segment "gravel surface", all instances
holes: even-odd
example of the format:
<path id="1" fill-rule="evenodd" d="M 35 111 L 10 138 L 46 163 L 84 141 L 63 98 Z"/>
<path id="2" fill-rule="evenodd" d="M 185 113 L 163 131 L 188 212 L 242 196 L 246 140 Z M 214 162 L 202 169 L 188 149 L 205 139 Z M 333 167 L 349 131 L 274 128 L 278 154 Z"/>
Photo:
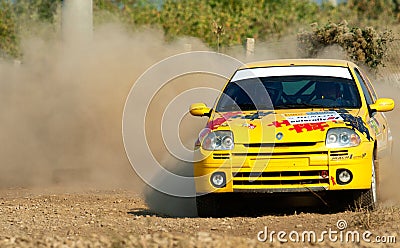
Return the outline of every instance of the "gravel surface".
<path id="1" fill-rule="evenodd" d="M 256 235 L 267 227 L 269 232 L 276 231 L 295 232 L 312 231 L 319 233 L 330 228 L 337 231 L 336 224 L 338 220 L 346 220 L 348 225 L 346 230 L 357 231 L 361 233 L 367 230 L 373 233 L 373 239 L 377 235 L 395 236 L 398 240 L 400 227 L 400 208 L 396 205 L 386 205 L 373 212 L 356 211 L 352 212 L 326 213 L 307 213 L 275 214 L 267 213 L 249 217 L 199 218 L 176 218 L 158 214 L 148 209 L 142 197 L 136 193 L 122 190 L 61 193 L 40 193 L 22 189 L 12 189 L 0 192 L 0 247 L 273 247 L 319 247 L 354 247 L 354 243 L 339 242 L 309 243 L 298 243 L 294 242 L 280 243 L 274 238 L 275 242 L 259 242 Z M 383 244 L 360 242 L 362 247 L 384 247 L 390 244 Z M 400 241 L 389 246 L 400 247 Z"/>

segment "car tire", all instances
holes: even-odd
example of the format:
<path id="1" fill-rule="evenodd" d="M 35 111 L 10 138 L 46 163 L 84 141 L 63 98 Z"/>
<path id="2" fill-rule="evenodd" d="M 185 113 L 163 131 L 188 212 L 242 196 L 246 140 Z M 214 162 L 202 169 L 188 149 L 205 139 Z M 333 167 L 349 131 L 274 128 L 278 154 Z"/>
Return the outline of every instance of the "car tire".
<path id="1" fill-rule="evenodd" d="M 196 202 L 197 212 L 199 217 L 218 217 L 218 205 L 217 196 L 213 194 L 208 194 L 204 195 L 198 196 L 196 198 Z"/>
<path id="2" fill-rule="evenodd" d="M 370 189 L 367 190 L 363 190 L 356 192 L 355 199 L 355 208 L 358 209 L 362 209 L 373 210 L 376 208 L 378 200 L 379 184 L 379 175 L 378 160 L 377 162 L 373 156 L 372 163 L 372 176 L 371 185 Z"/>

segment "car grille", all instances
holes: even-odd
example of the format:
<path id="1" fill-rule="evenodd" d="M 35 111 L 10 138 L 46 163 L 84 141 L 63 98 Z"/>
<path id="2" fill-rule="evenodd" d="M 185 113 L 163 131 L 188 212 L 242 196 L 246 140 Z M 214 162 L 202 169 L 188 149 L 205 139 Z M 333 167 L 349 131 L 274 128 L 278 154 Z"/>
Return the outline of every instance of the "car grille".
<path id="1" fill-rule="evenodd" d="M 262 147 L 286 147 L 303 146 L 314 146 L 318 143 L 316 142 L 290 142 L 286 143 L 260 143 L 242 144 L 246 147 L 251 147 L 249 148 L 257 147 L 255 148 Z"/>
<path id="2" fill-rule="evenodd" d="M 311 151 L 303 152 L 274 152 L 276 151 L 269 153 L 261 153 L 263 152 L 257 153 L 232 153 L 233 156 L 281 156 L 300 155 L 312 155 L 316 154 L 317 155 L 324 154 L 328 154 L 328 152 L 326 151 L 319 151 L 309 152 Z"/>
<path id="3" fill-rule="evenodd" d="M 313 171 L 292 171 L 270 172 L 239 172 L 233 173 L 233 185 L 296 185 L 301 185 L 308 184 L 306 185 L 319 184 L 329 184 L 329 177 L 322 177 L 323 171 L 321 170 L 315 170 Z"/>

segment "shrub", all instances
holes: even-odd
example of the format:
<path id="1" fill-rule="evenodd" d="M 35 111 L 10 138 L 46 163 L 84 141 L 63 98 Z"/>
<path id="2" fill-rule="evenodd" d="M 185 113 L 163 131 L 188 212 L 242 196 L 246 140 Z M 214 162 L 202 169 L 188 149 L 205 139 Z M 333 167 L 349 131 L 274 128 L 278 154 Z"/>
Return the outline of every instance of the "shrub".
<path id="1" fill-rule="evenodd" d="M 384 59 L 387 52 L 388 44 L 393 40 L 393 36 L 390 31 L 378 32 L 372 27 L 358 28 L 360 27 L 349 27 L 347 22 L 345 21 L 338 24 L 330 22 L 323 26 L 314 23 L 312 26 L 312 31 L 303 31 L 298 34 L 298 43 L 301 54 L 306 57 L 316 57 L 323 48 L 333 45 L 338 45 L 344 49 L 351 60 L 364 63 L 371 68 L 376 68 L 381 65 L 384 65 Z"/>
<path id="2" fill-rule="evenodd" d="M 16 19 L 12 8 L 12 4 L 7 1 L 1 0 L 0 3 L 0 57 L 6 58 L 19 57 L 19 39 L 17 34 L 17 30 Z"/>

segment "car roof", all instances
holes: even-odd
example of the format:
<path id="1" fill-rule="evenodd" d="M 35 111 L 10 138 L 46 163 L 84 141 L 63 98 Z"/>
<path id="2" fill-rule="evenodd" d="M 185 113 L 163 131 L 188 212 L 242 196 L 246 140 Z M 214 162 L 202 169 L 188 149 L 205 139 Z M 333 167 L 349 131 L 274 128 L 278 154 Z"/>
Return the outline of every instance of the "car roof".
<path id="1" fill-rule="evenodd" d="M 354 66 L 356 65 L 351 62 L 346 60 L 330 59 L 282 59 L 278 60 L 273 60 L 261 61 L 250 63 L 244 65 L 239 69 L 258 68 L 266 67 L 283 66 L 308 66 L 306 65 L 314 66 L 318 65 L 319 66 L 336 66 L 345 67 Z"/>

